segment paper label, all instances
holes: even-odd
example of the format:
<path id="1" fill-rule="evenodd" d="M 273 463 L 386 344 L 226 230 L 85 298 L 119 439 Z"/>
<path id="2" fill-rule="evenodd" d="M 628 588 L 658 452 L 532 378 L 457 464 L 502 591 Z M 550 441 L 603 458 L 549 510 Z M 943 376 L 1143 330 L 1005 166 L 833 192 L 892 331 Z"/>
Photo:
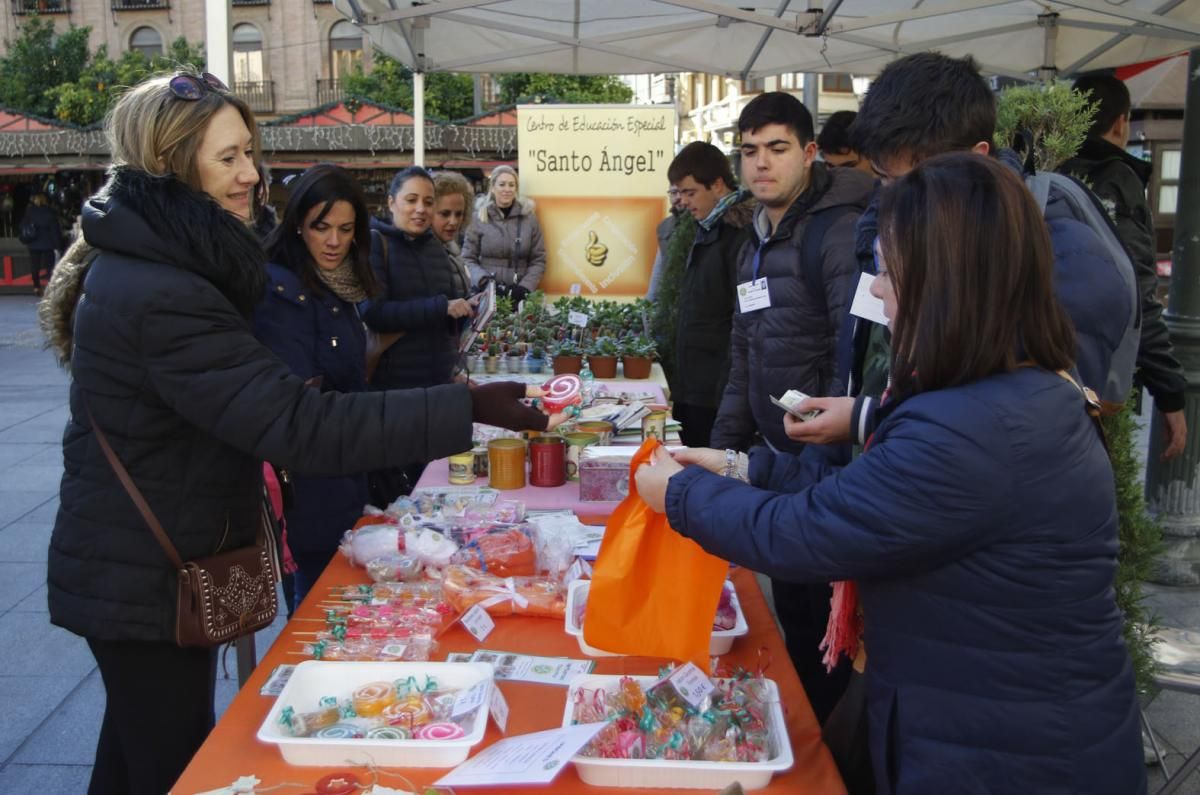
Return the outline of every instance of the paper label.
<path id="1" fill-rule="evenodd" d="M 714 691 L 715 687 L 707 675 L 694 664 L 689 662 L 675 669 L 665 679 L 670 681 L 680 695 L 694 708 L 699 709 L 704 699 Z"/>
<path id="2" fill-rule="evenodd" d="M 850 311 L 851 314 L 869 321 L 888 326 L 889 321 L 884 312 L 884 302 L 870 294 L 870 288 L 876 277 L 867 273 L 861 273 L 855 292 Z"/>
<path id="3" fill-rule="evenodd" d="M 740 313 L 744 314 L 770 307 L 771 303 L 766 276 L 759 279 L 741 283 L 737 288 Z"/>
<path id="4" fill-rule="evenodd" d="M 489 710 L 492 718 L 502 733 L 506 733 L 507 722 L 509 714 L 509 707 L 503 695 L 498 686 L 493 686 L 490 693 L 489 702 Z"/>
<path id="5" fill-rule="evenodd" d="M 609 723 L 604 722 L 577 725 L 501 739 L 466 761 L 435 782 L 435 786 L 476 786 L 510 784 L 548 784 L 569 764 L 569 760 Z"/>
<path id="6" fill-rule="evenodd" d="M 278 696 L 286 685 L 296 666 L 284 664 L 276 667 L 272 672 L 268 680 L 260 690 L 260 695 L 269 696 Z"/>
<path id="7" fill-rule="evenodd" d="M 461 622 L 468 631 L 477 641 L 482 642 L 491 632 L 495 626 L 494 621 L 484 608 L 477 604 L 469 609 L 462 617 Z"/>
<path id="8" fill-rule="evenodd" d="M 479 649 L 472 655 L 471 662 L 486 662 L 492 664 L 495 670 L 495 679 L 503 681 L 518 681 L 565 686 L 576 676 L 589 673 L 595 668 L 595 662 L 590 660 L 575 660 L 568 658 L 532 656 L 487 649 Z"/>
<path id="9" fill-rule="evenodd" d="M 568 314 L 568 323 L 582 328 L 588 326 L 589 316 L 585 313 L 572 310 Z"/>
<path id="10" fill-rule="evenodd" d="M 488 695 L 492 682 L 486 679 L 479 682 L 470 688 L 458 692 L 452 705 L 450 717 L 455 718 L 473 711 L 483 704 Z"/>
<path id="11" fill-rule="evenodd" d="M 397 658 L 402 658 L 408 645 L 404 643 L 392 642 L 381 647 L 380 652 L 382 656 Z"/>
<path id="12" fill-rule="evenodd" d="M 572 283 L 569 288 L 570 295 L 575 296 L 580 295 L 582 291 L 582 287 L 580 283 Z"/>

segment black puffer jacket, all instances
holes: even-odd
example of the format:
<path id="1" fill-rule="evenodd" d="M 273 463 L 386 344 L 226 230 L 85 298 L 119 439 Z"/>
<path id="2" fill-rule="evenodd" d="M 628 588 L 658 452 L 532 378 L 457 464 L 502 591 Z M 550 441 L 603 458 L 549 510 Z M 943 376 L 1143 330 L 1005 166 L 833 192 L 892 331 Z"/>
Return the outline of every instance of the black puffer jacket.
<path id="1" fill-rule="evenodd" d="M 391 393 L 323 394 L 309 388 L 253 336 L 248 318 L 264 287 L 263 256 L 252 234 L 211 200 L 176 181 L 118 169 L 104 190 L 84 206 L 83 233 L 87 243 L 101 251 L 86 271 L 72 263 L 56 281 L 43 320 L 55 348 L 72 359 L 71 414 L 64 436 L 65 472 L 49 556 L 49 605 L 52 622 L 84 636 L 103 639 L 171 641 L 177 575 L 105 460 L 88 422 L 85 401 L 184 560 L 252 543 L 259 513 L 262 459 L 314 474 L 338 474 L 439 457 L 470 446 L 471 400 L 465 385 Z"/>
<path id="2" fill-rule="evenodd" d="M 855 225 L 873 190 L 873 181 L 860 171 L 814 163 L 809 187 L 791 206 L 769 238 L 765 208 L 759 207 L 753 222 L 761 248 L 758 277 L 767 279 L 771 306 L 754 312 L 734 314 L 729 378 L 710 440 L 714 448 L 748 449 L 758 433 L 776 450 L 798 452 L 803 446 L 788 439 L 783 429 L 782 412 L 769 399 L 793 388 L 814 396 L 842 394 L 843 386 L 837 374 L 836 357 L 839 331 L 860 270 L 855 252 Z M 813 214 L 837 206 L 853 207 L 827 230 L 821 245 L 821 273 L 825 297 L 811 295 L 801 262 L 804 233 Z M 737 280 L 739 284 L 752 280 L 757 247 L 752 239 L 741 251 Z"/>
<path id="3" fill-rule="evenodd" d="M 729 207 L 711 230 L 698 229 L 681 280 L 675 350 L 675 363 L 670 384 L 672 399 L 681 403 L 713 409 L 718 408 L 728 379 L 730 338 L 734 312 L 737 307 L 736 295 L 738 256 L 741 250 L 753 237 L 751 226 L 756 202 L 750 198 Z"/>
<path id="4" fill-rule="evenodd" d="M 1158 409 L 1166 412 L 1183 410 L 1185 401 L 1186 377 L 1172 349 L 1169 333 L 1163 318 L 1163 308 L 1156 295 L 1157 278 L 1154 224 L 1146 192 L 1153 167 L 1110 142 L 1099 137 L 1089 137 L 1074 158 L 1066 162 L 1060 170 L 1075 176 L 1091 187 L 1109 212 L 1115 224 L 1118 236 L 1133 261 L 1141 298 L 1142 322 L 1137 358 L 1137 376 L 1150 392 Z"/>
<path id="5" fill-rule="evenodd" d="M 388 389 L 433 386 L 449 382 L 457 357 L 454 335 L 459 322 L 447 315 L 448 300 L 466 297 L 459 279 L 442 243 L 429 232 L 414 238 L 389 224 L 372 218 L 372 240 L 371 263 L 382 290 L 381 296 L 363 303 L 363 318 L 368 327 L 381 332 L 404 331 L 403 335 L 381 357 L 372 382 L 376 387 Z M 384 262 L 383 244 L 387 246 L 387 262 Z"/>
<path id="6" fill-rule="evenodd" d="M 53 209 L 46 205 L 39 206 L 31 203 L 26 210 L 20 222 L 21 228 L 30 223 L 36 230 L 36 237 L 26 245 L 30 251 L 51 251 L 63 249 L 63 236 L 57 215 Z"/>

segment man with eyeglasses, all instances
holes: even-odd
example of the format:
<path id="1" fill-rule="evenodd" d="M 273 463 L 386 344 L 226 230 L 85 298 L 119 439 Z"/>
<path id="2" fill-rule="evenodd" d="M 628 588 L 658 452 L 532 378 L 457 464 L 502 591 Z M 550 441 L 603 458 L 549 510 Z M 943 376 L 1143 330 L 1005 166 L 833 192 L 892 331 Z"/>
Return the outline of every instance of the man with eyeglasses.
<path id="1" fill-rule="evenodd" d="M 870 161 L 859 154 L 850 143 L 851 126 L 857 116 L 856 112 L 847 110 L 834 113 L 826 121 L 816 139 L 818 150 L 824 162 L 835 168 L 854 168 L 874 177 Z"/>
<path id="2" fill-rule="evenodd" d="M 666 264 L 665 259 L 670 239 L 675 230 L 678 219 L 685 211 L 678 188 L 672 186 L 668 189 L 667 194 L 670 204 L 670 214 L 657 225 L 656 232 L 658 247 L 653 265 L 649 287 L 646 296 L 647 300 L 654 301 L 658 291 Z"/>

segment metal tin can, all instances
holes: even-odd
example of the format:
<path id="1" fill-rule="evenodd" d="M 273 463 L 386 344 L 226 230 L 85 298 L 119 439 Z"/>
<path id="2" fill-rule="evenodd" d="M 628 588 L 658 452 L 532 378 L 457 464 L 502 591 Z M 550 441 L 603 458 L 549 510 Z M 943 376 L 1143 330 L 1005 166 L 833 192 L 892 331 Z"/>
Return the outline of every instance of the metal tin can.
<path id="1" fill-rule="evenodd" d="M 665 443 L 667 412 L 659 410 L 660 411 L 652 411 L 642 419 L 642 442 L 653 436 L 661 443 Z"/>
<path id="2" fill-rule="evenodd" d="M 456 485 L 469 485 L 474 483 L 476 479 L 474 468 L 475 457 L 473 452 L 468 452 L 456 454 L 449 457 L 449 483 Z"/>
<path id="3" fill-rule="evenodd" d="M 502 438 L 492 440 L 488 443 L 489 473 L 489 485 L 493 488 L 502 490 L 509 489 L 519 489 L 525 487 L 525 467 L 526 463 L 525 442 L 520 439 Z"/>
<path id="4" fill-rule="evenodd" d="M 578 421 L 575 428 L 580 432 L 589 433 L 593 433 L 599 436 L 599 445 L 604 446 L 612 444 L 614 429 L 613 424 L 607 421 L 599 420 Z"/>
<path id="5" fill-rule="evenodd" d="M 529 481 L 531 485 L 541 487 L 553 487 L 563 485 L 566 479 L 566 441 L 560 436 L 544 435 L 531 440 L 530 445 L 531 466 Z"/>
<path id="6" fill-rule="evenodd" d="M 592 433 L 574 432 L 565 435 L 567 445 L 566 456 L 566 476 L 569 481 L 579 481 L 579 466 L 580 458 L 583 448 L 599 444 L 599 435 Z"/>

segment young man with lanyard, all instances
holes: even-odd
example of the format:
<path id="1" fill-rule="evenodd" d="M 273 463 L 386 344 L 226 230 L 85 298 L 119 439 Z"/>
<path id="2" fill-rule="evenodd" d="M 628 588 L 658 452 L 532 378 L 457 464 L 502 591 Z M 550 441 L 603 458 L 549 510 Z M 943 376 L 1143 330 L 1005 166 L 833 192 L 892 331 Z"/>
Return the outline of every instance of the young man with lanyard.
<path id="1" fill-rule="evenodd" d="M 817 151 L 811 114 L 794 96 L 780 92 L 766 92 L 748 103 L 739 118 L 742 183 L 760 203 L 753 220 L 754 237 L 740 252 L 737 280 L 737 310 L 733 317 L 729 379 L 711 436 L 711 447 L 742 451 L 763 442 L 772 450 L 797 454 L 803 446 L 784 434 L 783 412 L 770 401 L 792 388 L 813 396 L 845 393 L 836 365 L 838 336 L 860 270 L 854 245 L 854 227 L 872 192 L 872 179 L 854 169 L 832 168 L 815 160 Z M 772 581 L 774 600 L 790 654 L 818 718 L 823 720 L 838 699 L 848 674 L 847 669 L 826 674 L 818 647 L 829 615 L 829 585 L 811 586 Z"/>

